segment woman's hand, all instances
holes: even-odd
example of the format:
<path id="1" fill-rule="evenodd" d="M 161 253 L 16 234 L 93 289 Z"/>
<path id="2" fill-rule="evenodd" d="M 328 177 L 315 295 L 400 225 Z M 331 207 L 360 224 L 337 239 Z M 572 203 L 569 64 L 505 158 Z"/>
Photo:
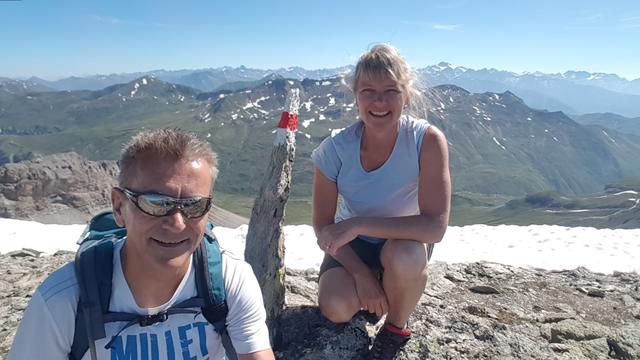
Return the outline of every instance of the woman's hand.
<path id="1" fill-rule="evenodd" d="M 387 313 L 389 308 L 388 302 L 380 281 L 377 278 L 374 273 L 369 270 L 365 273 L 361 274 L 354 274 L 354 278 L 356 286 L 357 293 L 362 309 L 376 314 L 377 316 L 381 316 Z"/>
<path id="2" fill-rule="evenodd" d="M 355 227 L 355 223 L 352 218 L 339 223 L 326 225 L 320 231 L 317 235 L 317 242 L 321 249 L 334 257 L 340 248 L 356 238 L 358 234 Z"/>

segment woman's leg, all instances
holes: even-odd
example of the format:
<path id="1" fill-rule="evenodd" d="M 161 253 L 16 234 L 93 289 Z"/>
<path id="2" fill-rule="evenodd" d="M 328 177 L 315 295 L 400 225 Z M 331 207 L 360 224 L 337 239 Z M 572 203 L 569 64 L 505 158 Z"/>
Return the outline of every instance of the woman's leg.
<path id="1" fill-rule="evenodd" d="M 360 309 L 360 302 L 357 294 L 353 277 L 341 265 L 327 270 L 320 276 L 319 285 L 319 306 L 322 313 L 327 319 L 335 323 L 340 323 L 349 322 L 352 318 Z"/>
<path id="2" fill-rule="evenodd" d="M 389 305 L 389 310 L 386 321 L 399 328 L 404 328 L 410 315 L 413 311 L 423 292 L 427 281 L 427 254 L 426 245 L 412 240 L 388 240 L 382 248 L 381 257 L 381 262 L 384 269 L 383 278 L 383 286 Z"/>

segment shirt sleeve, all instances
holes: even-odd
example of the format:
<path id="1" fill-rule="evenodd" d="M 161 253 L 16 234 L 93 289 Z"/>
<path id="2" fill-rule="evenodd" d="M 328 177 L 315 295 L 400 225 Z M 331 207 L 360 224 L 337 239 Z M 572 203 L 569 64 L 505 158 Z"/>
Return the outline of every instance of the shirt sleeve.
<path id="1" fill-rule="evenodd" d="M 70 335 L 60 330 L 59 324 L 57 324 L 40 291 L 36 291 L 23 315 L 11 348 L 7 360 L 38 359 L 67 360 L 69 355 L 71 339 Z"/>
<path id="2" fill-rule="evenodd" d="M 227 303 L 229 307 L 229 312 L 227 318 L 227 330 L 235 350 L 239 354 L 247 354 L 271 348 L 268 329 L 266 323 L 266 313 L 264 307 L 261 290 L 257 280 L 249 264 L 239 260 L 228 260 L 237 263 L 231 266 L 236 268 L 231 272 L 229 267 L 224 277 L 227 283 Z"/>
<path id="3" fill-rule="evenodd" d="M 416 121 L 414 125 L 414 130 L 413 128 L 414 133 L 415 141 L 417 149 L 417 153 L 419 156 L 424 136 L 425 134 L 430 125 L 427 121 L 421 120 L 423 121 Z"/>
<path id="4" fill-rule="evenodd" d="M 326 177 L 333 182 L 337 182 L 338 173 L 342 164 L 335 147 L 333 138 L 330 136 L 323 140 L 321 144 L 312 152 L 311 157 L 313 163 L 322 173 Z"/>

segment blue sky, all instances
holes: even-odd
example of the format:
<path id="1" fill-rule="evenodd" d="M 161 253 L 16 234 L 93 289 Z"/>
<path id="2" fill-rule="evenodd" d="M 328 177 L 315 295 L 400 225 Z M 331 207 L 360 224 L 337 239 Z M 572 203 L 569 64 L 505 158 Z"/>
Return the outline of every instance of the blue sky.
<path id="1" fill-rule="evenodd" d="M 52 79 L 73 75 L 101 74 L 165 69 L 170 70 L 243 65 L 256 68 L 271 68 L 301 66 L 309 69 L 335 67 L 354 63 L 358 55 L 373 43 L 389 42 L 398 47 L 412 65 L 418 68 L 444 61 L 472 68 L 492 68 L 515 71 L 562 72 L 568 70 L 615 73 L 629 79 L 640 78 L 640 1 L 636 0 L 509 0 L 392 0 L 383 1 L 373 0 L 172 1 L 70 0 L 60 1 L 22 0 L 14 1 L 0 0 L 0 76 L 16 77 L 37 76 Z"/>

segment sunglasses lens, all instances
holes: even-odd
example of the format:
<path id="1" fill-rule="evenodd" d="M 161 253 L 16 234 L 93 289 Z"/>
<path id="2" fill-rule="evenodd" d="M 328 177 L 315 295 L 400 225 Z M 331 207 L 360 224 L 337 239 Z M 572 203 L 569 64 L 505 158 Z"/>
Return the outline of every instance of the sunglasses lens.
<path id="1" fill-rule="evenodd" d="M 197 198 L 195 199 L 191 199 L 183 200 L 182 205 L 182 211 L 185 216 L 189 218 L 195 218 L 200 217 L 206 214 L 210 207 L 210 199 L 206 198 Z"/>
<path id="2" fill-rule="evenodd" d="M 168 214 L 175 208 L 176 204 L 172 198 L 166 196 L 154 194 L 143 194 L 138 197 L 138 205 L 141 210 L 150 215 L 155 216 L 164 216 Z"/>
<path id="3" fill-rule="evenodd" d="M 173 212 L 175 209 L 179 207 L 186 218 L 196 218 L 205 215 L 209 210 L 211 202 L 209 198 L 203 198 L 175 199 L 167 196 L 155 194 L 143 194 L 138 197 L 138 205 L 141 210 L 146 213 L 153 216 L 165 216 Z"/>

